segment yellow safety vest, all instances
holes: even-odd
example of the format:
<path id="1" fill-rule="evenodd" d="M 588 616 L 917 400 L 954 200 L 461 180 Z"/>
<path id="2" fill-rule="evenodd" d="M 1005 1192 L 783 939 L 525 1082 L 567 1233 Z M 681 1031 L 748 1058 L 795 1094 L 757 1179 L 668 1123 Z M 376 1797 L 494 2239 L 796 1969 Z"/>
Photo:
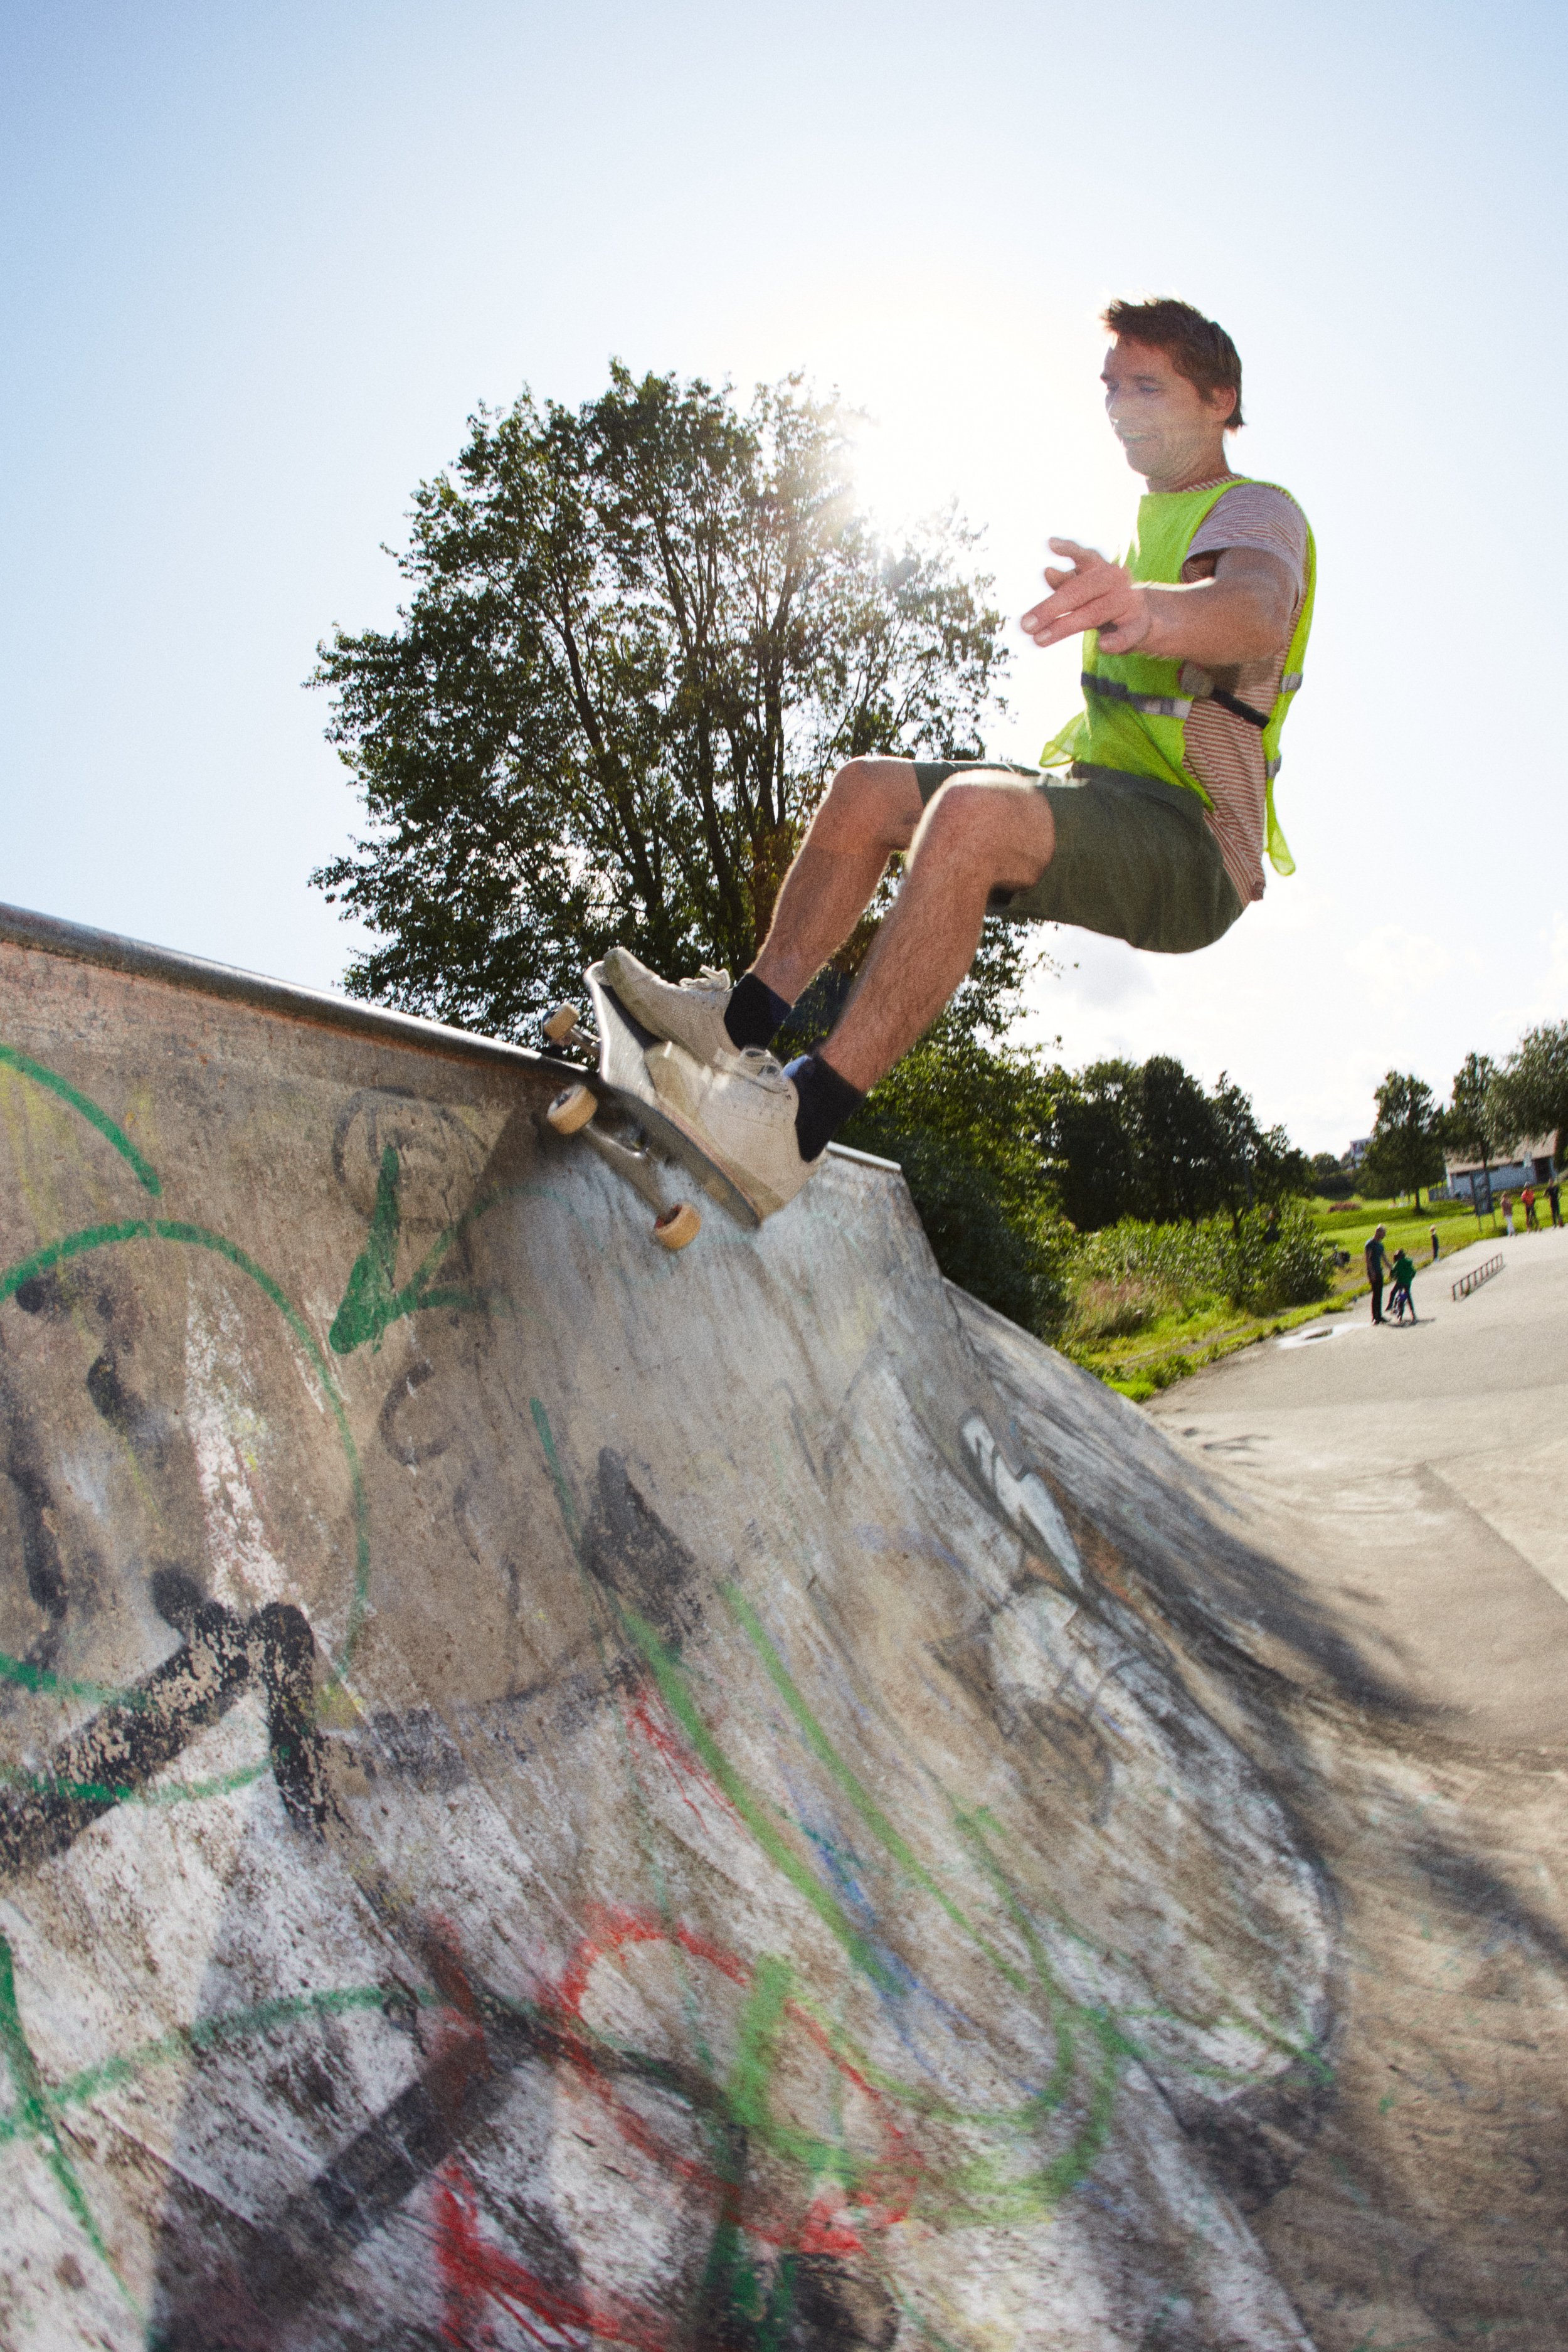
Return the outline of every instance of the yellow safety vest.
<path id="1" fill-rule="evenodd" d="M 1185 724 L 1195 699 L 1210 698 L 1259 729 L 1264 751 L 1267 798 L 1267 849 L 1276 872 L 1288 876 L 1295 866 L 1274 810 L 1274 782 L 1280 765 L 1279 739 L 1292 698 L 1301 686 L 1303 659 L 1311 625 L 1315 589 L 1315 545 L 1309 528 L 1303 596 L 1274 706 L 1265 714 L 1219 688 L 1197 665 L 1137 653 L 1120 655 L 1100 652 L 1097 631 L 1085 634 L 1082 680 L 1087 707 L 1044 748 L 1040 765 L 1097 767 L 1150 776 L 1192 790 L 1209 806 L 1210 797 L 1185 759 Z M 1250 478 L 1234 476 L 1195 490 L 1145 494 L 1140 501 L 1136 536 L 1123 561 L 1135 581 L 1177 585 L 1194 537 L 1218 499 Z"/>

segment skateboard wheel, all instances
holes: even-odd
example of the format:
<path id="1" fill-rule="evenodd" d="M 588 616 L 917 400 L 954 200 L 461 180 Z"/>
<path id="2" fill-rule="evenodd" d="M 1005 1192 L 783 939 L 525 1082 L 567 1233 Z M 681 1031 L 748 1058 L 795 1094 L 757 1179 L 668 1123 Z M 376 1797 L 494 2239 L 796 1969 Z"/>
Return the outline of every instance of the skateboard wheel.
<path id="1" fill-rule="evenodd" d="M 655 1238 L 664 1248 L 672 1252 L 682 1249 L 694 1239 L 700 1229 L 701 1220 L 700 1214 L 688 1202 L 676 1202 L 656 1221 L 653 1230 Z"/>
<path id="2" fill-rule="evenodd" d="M 545 1117 L 556 1133 L 573 1135 L 587 1125 L 594 1118 L 597 1106 L 596 1097 L 587 1087 L 579 1084 L 567 1087 L 557 1095 L 549 1107 Z"/>
<path id="3" fill-rule="evenodd" d="M 543 1023 L 543 1034 L 550 1042 L 556 1045 L 565 1044 L 581 1019 L 580 1007 L 569 1003 L 563 1003 L 556 1007 Z"/>

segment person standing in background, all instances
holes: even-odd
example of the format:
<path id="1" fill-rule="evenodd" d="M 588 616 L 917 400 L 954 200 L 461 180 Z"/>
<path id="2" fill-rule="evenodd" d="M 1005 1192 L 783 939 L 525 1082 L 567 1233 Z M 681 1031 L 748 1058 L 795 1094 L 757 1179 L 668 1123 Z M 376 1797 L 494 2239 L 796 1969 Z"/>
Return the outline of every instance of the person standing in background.
<path id="1" fill-rule="evenodd" d="M 1438 1229 L 1435 1222 L 1430 1228 L 1431 1252 L 1431 1263 L 1436 1264 L 1439 1257 L 1440 1252 Z"/>
<path id="2" fill-rule="evenodd" d="M 1511 1192 L 1505 1192 L 1502 1200 L 1502 1208 L 1506 1235 L 1511 1239 L 1514 1235 L 1513 1197 Z"/>
<path id="3" fill-rule="evenodd" d="M 1536 1212 L 1536 1198 L 1532 1185 L 1526 1183 L 1521 1196 L 1525 1213 L 1525 1230 L 1539 1230 Z"/>
<path id="4" fill-rule="evenodd" d="M 1372 1296 L 1372 1319 L 1374 1324 L 1383 1324 L 1383 1299 L 1387 1255 L 1385 1245 L 1386 1225 L 1379 1223 L 1365 1246 L 1364 1262 Z"/>
<path id="5" fill-rule="evenodd" d="M 1561 1211 L 1561 1188 L 1559 1179 L 1554 1175 L 1547 1187 L 1547 1194 L 1553 1228 L 1561 1228 L 1563 1222 Z"/>

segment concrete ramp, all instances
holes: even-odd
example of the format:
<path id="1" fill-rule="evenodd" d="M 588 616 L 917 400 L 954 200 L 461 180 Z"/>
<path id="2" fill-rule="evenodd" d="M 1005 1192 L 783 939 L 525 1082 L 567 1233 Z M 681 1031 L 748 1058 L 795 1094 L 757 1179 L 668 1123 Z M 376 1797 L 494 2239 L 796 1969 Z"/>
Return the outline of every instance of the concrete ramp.
<path id="1" fill-rule="evenodd" d="M 520 1051 L 13 915 L 0 928 L 0 2341 L 11 2347 L 295 2352 L 295 2347 L 912 2347 L 1161 2352 L 1459 2340 L 1492 2294 L 1491 2351 L 1561 2341 L 1563 1946 L 1525 1890 L 1503 1960 L 1470 1953 L 1478 1905 L 1446 1800 L 1460 1767 L 1280 1563 L 1250 1546 L 1148 1420 L 942 1282 L 896 1170 L 838 1154 L 796 1206 L 750 1239 L 715 1215 L 679 1258 L 652 1246 L 646 1211 L 588 1151 L 546 1128 L 552 1066 Z M 1381 2050 L 1414 2033 L 1488 2119 L 1484 2180 L 1452 2118 L 1407 2145 Z M 1387 1897 L 1411 1806 L 1436 1860 L 1421 1927 Z M 1533 2287 L 1493 2260 L 1534 2233 Z"/>

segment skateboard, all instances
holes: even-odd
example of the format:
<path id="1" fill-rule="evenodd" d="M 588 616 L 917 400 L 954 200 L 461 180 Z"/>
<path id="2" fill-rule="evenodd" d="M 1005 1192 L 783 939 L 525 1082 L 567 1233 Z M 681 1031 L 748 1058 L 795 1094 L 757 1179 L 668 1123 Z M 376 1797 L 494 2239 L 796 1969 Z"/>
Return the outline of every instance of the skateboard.
<path id="1" fill-rule="evenodd" d="M 762 1222 L 757 1211 L 737 1185 L 660 1103 L 652 1085 L 646 1055 L 663 1043 L 636 1021 L 604 979 L 602 964 L 594 964 L 584 972 L 593 1008 L 594 1030 L 584 1026 L 582 1008 L 568 1003 L 555 1008 L 542 1026 L 551 1045 L 596 1055 L 596 1070 L 582 1072 L 556 1096 L 545 1114 L 551 1128 L 561 1136 L 578 1136 L 656 1212 L 652 1237 L 666 1249 L 677 1252 L 695 1238 L 702 1224 L 700 1212 L 689 1199 L 667 1199 L 662 1171 L 683 1173 L 746 1230 L 755 1231 Z"/>

